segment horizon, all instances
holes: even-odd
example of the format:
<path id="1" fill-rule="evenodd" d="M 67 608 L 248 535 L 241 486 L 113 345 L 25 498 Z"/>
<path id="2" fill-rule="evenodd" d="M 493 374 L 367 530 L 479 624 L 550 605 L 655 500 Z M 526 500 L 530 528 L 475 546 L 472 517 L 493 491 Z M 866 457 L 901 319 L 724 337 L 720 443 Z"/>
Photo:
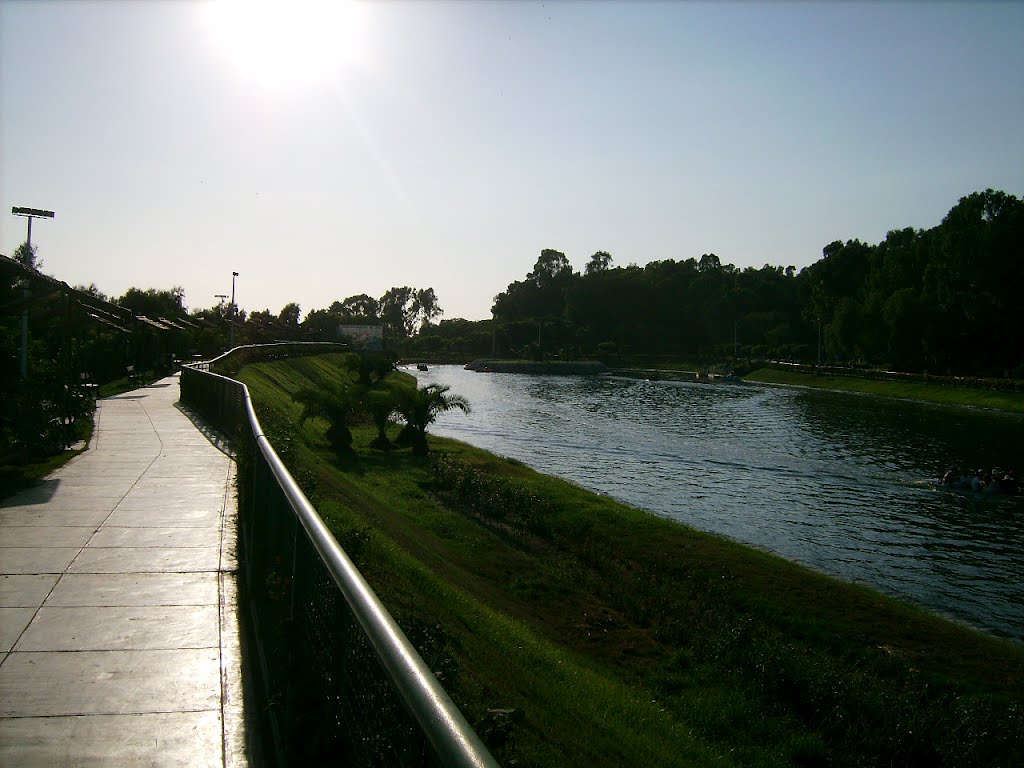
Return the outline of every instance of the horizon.
<path id="1" fill-rule="evenodd" d="M 0 6 L 0 192 L 0 251 L 9 257 L 25 238 L 25 221 L 8 213 L 15 205 L 53 210 L 56 218 L 33 225 L 32 239 L 47 272 L 72 285 L 92 283 L 113 299 L 130 289 L 182 287 L 191 310 L 214 306 L 238 271 L 237 304 L 250 312 L 298 302 L 304 314 L 362 292 L 378 298 L 392 286 L 434 287 L 446 319 L 488 320 L 493 297 L 531 270 L 542 248 L 561 250 L 579 272 L 596 250 L 612 253 L 614 267 L 714 254 L 737 267 L 810 266 L 834 240 L 879 243 L 891 229 L 936 227 L 961 197 L 989 188 L 1024 195 L 1024 145 L 1017 136 L 1024 117 L 1024 71 L 1024 4 L 584 3 L 303 3 L 286 15 L 275 4 L 2 2 Z"/>

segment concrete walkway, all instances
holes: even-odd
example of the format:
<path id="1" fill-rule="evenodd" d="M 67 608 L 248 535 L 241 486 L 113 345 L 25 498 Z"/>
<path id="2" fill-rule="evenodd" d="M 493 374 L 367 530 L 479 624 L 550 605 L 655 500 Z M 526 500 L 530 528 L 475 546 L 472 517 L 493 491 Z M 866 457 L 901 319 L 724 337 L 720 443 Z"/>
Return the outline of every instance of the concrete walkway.
<path id="1" fill-rule="evenodd" d="M 0 766 L 247 766 L 235 590 L 233 462 L 210 442 L 175 405 L 179 395 L 177 376 L 100 402 L 91 448 L 37 486 L 0 504 Z"/>

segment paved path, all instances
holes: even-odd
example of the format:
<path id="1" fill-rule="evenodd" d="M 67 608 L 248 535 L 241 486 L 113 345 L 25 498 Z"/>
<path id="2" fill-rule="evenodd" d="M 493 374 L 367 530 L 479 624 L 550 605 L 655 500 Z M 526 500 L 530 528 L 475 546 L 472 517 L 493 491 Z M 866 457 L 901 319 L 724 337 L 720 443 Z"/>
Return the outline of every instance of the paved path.
<path id="1" fill-rule="evenodd" d="M 171 766 L 246 766 L 235 591 L 233 462 L 209 442 L 177 407 L 179 379 L 171 377 L 151 386 L 101 401 L 91 448 L 37 486 L 0 504 L 0 766 Z"/>

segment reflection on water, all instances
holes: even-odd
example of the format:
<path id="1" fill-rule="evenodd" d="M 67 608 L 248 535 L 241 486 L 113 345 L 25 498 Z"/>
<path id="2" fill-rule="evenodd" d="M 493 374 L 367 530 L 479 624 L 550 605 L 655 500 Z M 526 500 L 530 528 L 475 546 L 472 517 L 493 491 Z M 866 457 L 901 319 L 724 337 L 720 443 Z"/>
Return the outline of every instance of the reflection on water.
<path id="1" fill-rule="evenodd" d="M 417 374 L 422 383 L 445 383 L 471 401 L 472 414 L 443 414 L 434 428 L 435 433 L 455 437 L 655 513 L 773 551 L 826 572 L 867 583 L 1001 635 L 1024 641 L 1024 589 L 1019 577 L 1024 563 L 1024 496 L 999 497 L 941 492 L 932 485 L 950 463 L 1024 468 L 1024 419 L 1016 416 L 851 395 L 745 385 L 650 382 L 608 377 L 554 377 L 472 373 L 452 365 Z"/>

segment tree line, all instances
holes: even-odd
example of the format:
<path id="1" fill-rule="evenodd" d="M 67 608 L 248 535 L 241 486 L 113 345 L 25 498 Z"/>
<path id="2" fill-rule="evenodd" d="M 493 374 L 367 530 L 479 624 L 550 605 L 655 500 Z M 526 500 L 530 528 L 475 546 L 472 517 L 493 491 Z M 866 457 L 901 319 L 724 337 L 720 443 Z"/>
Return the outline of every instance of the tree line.
<path id="1" fill-rule="evenodd" d="M 21 245 L 12 258 L 0 258 L 0 423 L 8 436 L 17 414 L 35 413 L 41 422 L 30 433 L 60 421 L 46 404 L 64 401 L 65 425 L 81 410 L 81 398 L 71 394 L 82 381 L 101 383 L 143 371 L 165 373 L 177 359 L 212 358 L 234 344 L 303 340 L 337 341 L 339 325 L 382 327 L 384 346 L 394 355 L 420 355 L 455 361 L 490 355 L 536 359 L 597 357 L 611 364 L 663 359 L 709 364 L 774 358 L 835 364 L 861 364 L 932 373 L 1024 377 L 1024 202 L 1012 195 L 990 189 L 962 197 L 935 228 L 892 230 L 875 246 L 857 239 L 826 244 L 820 260 L 801 270 L 781 265 L 739 268 L 710 253 L 693 258 L 617 266 L 608 251 L 594 252 L 581 273 L 574 270 L 564 252 L 544 248 L 529 272 L 493 298 L 492 320 L 439 319 L 443 313 L 434 288 L 393 287 L 378 298 L 358 293 L 302 315 L 300 304 L 291 301 L 276 313 L 267 309 L 249 312 L 227 303 L 188 311 L 181 286 L 165 290 L 132 288 L 113 300 L 93 285 L 71 287 L 40 272 L 34 249 Z M 30 317 L 27 351 L 22 342 L 22 315 Z M 51 444 L 66 440 L 67 426 L 52 430 Z M 19 371 L 26 356 L 29 377 Z"/>
<path id="2" fill-rule="evenodd" d="M 1024 282 L 1024 202 L 1004 192 L 988 190 L 961 198 L 937 226 L 927 230 L 910 228 L 890 231 L 882 242 L 872 246 L 857 239 L 826 244 L 820 260 L 798 272 L 793 266 L 734 267 L 712 253 L 696 258 L 614 266 L 612 254 L 601 250 L 591 256 L 582 273 L 573 270 L 564 252 L 545 248 L 524 280 L 514 282 L 494 298 L 493 321 L 444 320 L 422 330 L 411 346 L 423 351 L 534 357 L 616 357 L 661 356 L 694 361 L 782 358 L 798 361 L 889 366 L 900 370 L 993 376 L 1024 376 L 1024 316 L 1021 293 Z"/>

